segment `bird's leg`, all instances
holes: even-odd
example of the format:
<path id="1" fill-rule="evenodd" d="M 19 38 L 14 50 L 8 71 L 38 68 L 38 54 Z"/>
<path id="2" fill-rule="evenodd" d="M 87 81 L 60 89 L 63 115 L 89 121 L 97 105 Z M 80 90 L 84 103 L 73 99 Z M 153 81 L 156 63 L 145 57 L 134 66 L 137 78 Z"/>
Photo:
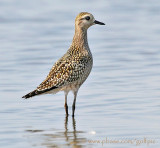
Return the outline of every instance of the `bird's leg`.
<path id="1" fill-rule="evenodd" d="M 77 91 L 75 91 L 74 94 L 74 99 L 72 107 L 72 115 L 74 118 L 75 109 L 76 99 L 77 95 Z"/>
<path id="2" fill-rule="evenodd" d="M 66 116 L 68 116 L 68 111 L 67 98 L 68 92 L 65 92 L 65 102 L 64 106 L 65 108 Z"/>

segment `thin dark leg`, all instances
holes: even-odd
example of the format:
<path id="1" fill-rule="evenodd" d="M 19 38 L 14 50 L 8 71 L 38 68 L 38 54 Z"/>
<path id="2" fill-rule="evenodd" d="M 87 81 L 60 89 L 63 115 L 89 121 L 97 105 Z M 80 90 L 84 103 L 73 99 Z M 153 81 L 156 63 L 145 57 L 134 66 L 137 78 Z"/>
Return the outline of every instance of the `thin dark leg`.
<path id="1" fill-rule="evenodd" d="M 64 106 L 65 108 L 66 116 L 68 116 L 68 111 L 67 98 L 68 93 L 69 92 L 65 93 L 65 102 Z"/>
<path id="2" fill-rule="evenodd" d="M 76 102 L 77 92 L 74 92 L 74 99 L 72 107 L 72 116 L 74 117 L 75 110 L 75 106 Z"/>

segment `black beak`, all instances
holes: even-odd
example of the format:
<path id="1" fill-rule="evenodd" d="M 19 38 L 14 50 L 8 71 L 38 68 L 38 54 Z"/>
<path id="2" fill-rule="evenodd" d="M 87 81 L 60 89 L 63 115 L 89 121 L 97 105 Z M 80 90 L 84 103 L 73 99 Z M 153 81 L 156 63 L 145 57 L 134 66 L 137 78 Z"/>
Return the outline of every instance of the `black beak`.
<path id="1" fill-rule="evenodd" d="M 96 24 L 102 25 L 106 25 L 105 24 L 96 20 L 93 22 Z"/>

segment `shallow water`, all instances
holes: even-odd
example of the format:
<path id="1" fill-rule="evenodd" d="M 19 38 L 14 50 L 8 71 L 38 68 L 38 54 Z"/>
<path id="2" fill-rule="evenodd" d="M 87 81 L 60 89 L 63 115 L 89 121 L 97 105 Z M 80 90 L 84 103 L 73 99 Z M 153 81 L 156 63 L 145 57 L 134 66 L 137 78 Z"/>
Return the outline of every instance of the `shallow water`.
<path id="1" fill-rule="evenodd" d="M 21 148 L 36 147 L 40 148 L 63 147 L 72 147 L 76 148 L 91 147 L 131 148 L 136 146 L 142 148 L 149 147 L 156 148 L 160 146 L 160 60 L 160 16 L 160 1 L 142 0 L 141 1 L 135 0 L 108 1 L 102 0 L 101 2 L 93 0 L 92 3 L 86 1 L 76 2 L 72 0 L 70 2 L 64 1 L 47 1 L 43 0 L 27 1 L 13 0 L 15 1 L 1 0 L 0 3 L 0 96 L 1 100 L 0 117 L 0 147 L 5 148 Z M 70 116 L 66 119 L 64 108 L 64 94 L 61 92 L 55 95 L 45 95 L 26 100 L 20 99 L 23 95 L 36 88 L 48 73 L 54 62 L 60 58 L 66 51 L 69 47 L 74 33 L 74 19 L 80 11 L 87 11 L 93 13 L 97 20 L 105 22 L 107 26 L 94 26 L 88 30 L 88 35 L 89 43 L 94 59 L 94 67 L 89 77 L 79 91 L 77 101 L 76 115 L 74 119 Z M 71 113 L 71 107 L 73 99 L 72 94 L 69 94 L 69 113 Z M 117 141 L 119 143 L 112 143 Z"/>

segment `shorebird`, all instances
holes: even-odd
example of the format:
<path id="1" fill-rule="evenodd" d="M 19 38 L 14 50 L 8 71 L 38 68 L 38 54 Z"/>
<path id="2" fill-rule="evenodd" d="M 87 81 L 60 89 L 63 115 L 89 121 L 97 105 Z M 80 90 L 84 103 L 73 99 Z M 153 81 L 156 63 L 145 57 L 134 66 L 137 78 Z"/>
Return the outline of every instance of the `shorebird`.
<path id="1" fill-rule="evenodd" d="M 87 29 L 91 26 L 97 24 L 101 25 L 105 25 L 104 23 L 97 21 L 91 13 L 86 12 L 82 12 L 76 17 L 75 22 L 75 32 L 72 43 L 70 47 L 66 53 L 54 64 L 45 80 L 33 91 L 29 93 L 22 97 L 26 99 L 37 95 L 48 94 L 54 94 L 60 91 L 64 91 L 65 95 L 65 103 L 64 105 L 66 114 L 68 117 L 68 113 L 67 96 L 70 90 L 71 91 L 72 91 L 74 95 L 74 99 L 72 107 L 72 116 L 74 116 L 75 112 L 75 107 L 77 95 L 78 91 L 80 87 L 87 78 L 91 71 L 93 63 L 93 60 L 91 52 L 88 44 L 87 35 Z"/>

